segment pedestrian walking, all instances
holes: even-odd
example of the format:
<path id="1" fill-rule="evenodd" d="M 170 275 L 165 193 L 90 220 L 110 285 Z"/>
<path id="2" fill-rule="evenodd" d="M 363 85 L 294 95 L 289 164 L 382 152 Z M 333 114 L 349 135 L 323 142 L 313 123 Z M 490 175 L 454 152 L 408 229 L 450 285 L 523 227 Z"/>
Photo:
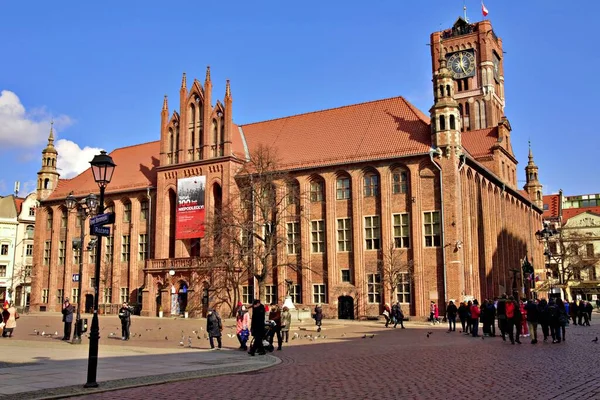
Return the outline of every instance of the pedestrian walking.
<path id="1" fill-rule="evenodd" d="M 74 307 L 70 303 L 69 299 L 65 297 L 62 309 L 62 316 L 63 314 L 62 320 L 64 324 L 64 334 L 62 340 L 66 341 L 70 340 L 71 334 L 71 327 L 72 327 Z"/>
<path id="2" fill-rule="evenodd" d="M 317 327 L 317 332 L 320 332 L 321 330 L 322 321 L 323 317 L 323 312 L 321 304 L 317 304 L 314 310 L 313 318 L 315 319 L 315 323 Z"/>
<path id="3" fill-rule="evenodd" d="M 453 331 L 455 331 L 456 327 L 456 317 L 458 310 L 458 309 L 452 300 L 450 300 L 448 305 L 446 309 L 446 315 L 448 322 L 449 327 L 448 332 Z"/>
<path id="4" fill-rule="evenodd" d="M 403 326 L 404 315 L 401 307 L 400 302 L 396 302 L 395 307 L 395 311 L 393 308 L 394 324 L 394 328 L 396 328 L 398 323 L 400 323 L 401 327 L 401 329 L 405 329 L 404 324 Z"/>
<path id="5" fill-rule="evenodd" d="M 2 317 L 2 321 L 4 324 L 2 335 L 2 337 L 7 337 L 12 338 L 14 330 L 17 326 L 16 320 L 19 319 L 19 315 L 17 312 L 15 307 L 9 302 L 5 302 L 3 308 Z"/>
<path id="6" fill-rule="evenodd" d="M 527 323 L 531 339 L 531 344 L 536 344 L 537 342 L 538 313 L 538 306 L 535 300 L 531 299 L 527 301 L 525 306 Z"/>
<path id="7" fill-rule="evenodd" d="M 214 340 L 216 337 L 218 349 L 222 349 L 222 342 L 221 333 L 223 329 L 222 322 L 219 314 L 212 308 L 208 310 L 207 317 L 207 325 L 206 329 L 209 336 L 209 341 L 211 349 L 215 349 Z"/>
<path id="8" fill-rule="evenodd" d="M 286 344 L 287 342 L 288 344 L 289 337 L 289 333 L 291 326 L 291 320 L 292 322 L 291 314 L 288 307 L 284 306 L 283 311 L 281 315 L 281 327 L 282 337 Z"/>
<path id="9" fill-rule="evenodd" d="M 250 320 L 249 315 L 245 306 L 240 303 L 236 317 L 236 331 L 238 340 L 240 344 L 240 350 L 248 350 L 247 346 L 247 342 L 249 337 L 250 331 L 249 333 Z"/>
<path id="10" fill-rule="evenodd" d="M 261 303 L 260 299 L 255 299 L 252 305 L 251 328 L 251 333 L 253 337 L 253 342 L 248 353 L 253 357 L 257 351 L 259 355 L 265 355 L 266 353 L 263 345 L 263 341 L 265 329 L 265 307 Z"/>
<path id="11" fill-rule="evenodd" d="M 129 340 L 130 336 L 131 317 L 132 311 L 127 302 L 124 302 L 121 307 L 118 315 L 121 322 L 122 332 L 122 340 Z"/>
<path id="12" fill-rule="evenodd" d="M 272 304 L 270 308 L 269 316 L 269 320 L 273 321 L 276 324 L 272 328 L 269 337 L 269 342 L 271 345 L 273 344 L 274 336 L 277 336 L 277 341 L 278 345 L 277 350 L 281 350 L 282 348 L 281 322 L 281 312 L 277 304 Z"/>

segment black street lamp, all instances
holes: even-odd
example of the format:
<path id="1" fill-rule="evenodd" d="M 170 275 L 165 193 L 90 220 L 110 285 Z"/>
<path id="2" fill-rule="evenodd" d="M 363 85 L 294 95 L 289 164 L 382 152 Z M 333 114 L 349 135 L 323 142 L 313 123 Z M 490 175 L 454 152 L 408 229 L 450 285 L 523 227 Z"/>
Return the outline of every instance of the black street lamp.
<path id="1" fill-rule="evenodd" d="M 78 291 L 76 300 L 77 304 L 77 309 L 75 329 L 74 335 L 71 344 L 80 344 L 82 331 L 81 320 L 81 302 L 83 267 L 83 248 L 85 237 L 85 221 L 88 216 L 95 214 L 98 203 L 96 196 L 93 194 L 89 194 L 86 198 L 79 201 L 71 194 L 65 200 L 66 207 L 70 210 L 77 210 L 78 217 L 80 221 L 80 237 L 77 246 L 79 253 Z M 75 250 L 76 245 L 75 241 L 73 244 Z"/>
<path id="2" fill-rule="evenodd" d="M 545 248 L 544 254 L 547 258 L 547 268 L 549 269 L 551 268 L 552 254 L 549 245 L 549 241 L 559 233 L 556 230 L 551 228 L 547 222 L 544 222 L 542 230 L 538 230 L 535 234 L 536 238 L 541 242 L 544 242 Z M 553 293 L 553 288 L 552 279 L 550 279 L 550 297 Z M 561 274 L 559 270 L 559 284 L 561 281 Z"/>
<path id="3" fill-rule="evenodd" d="M 95 263 L 94 296 L 94 302 L 93 315 L 90 336 L 90 340 L 87 381 L 84 387 L 88 388 L 93 387 L 98 387 L 97 378 L 98 355 L 99 337 L 99 321 L 98 317 L 99 297 L 99 281 L 101 262 L 101 248 L 102 236 L 97 235 L 97 246 Z M 98 214 L 104 213 L 104 199 L 105 189 L 112 179 L 113 173 L 116 166 L 112 159 L 105 151 L 101 151 L 99 155 L 96 155 L 90 163 L 95 182 L 99 185 L 100 191 L 100 195 L 98 207 Z"/>

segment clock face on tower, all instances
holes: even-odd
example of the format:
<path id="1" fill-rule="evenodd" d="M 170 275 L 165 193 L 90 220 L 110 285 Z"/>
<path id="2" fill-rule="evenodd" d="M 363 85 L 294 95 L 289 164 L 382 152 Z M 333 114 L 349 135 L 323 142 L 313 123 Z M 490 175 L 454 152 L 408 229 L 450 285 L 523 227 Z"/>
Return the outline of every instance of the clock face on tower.
<path id="1" fill-rule="evenodd" d="M 460 79 L 468 77 L 473 76 L 475 72 L 475 58 L 472 51 L 460 51 L 459 52 L 453 53 L 449 55 L 447 60 L 448 68 L 450 69 L 454 79 Z"/>

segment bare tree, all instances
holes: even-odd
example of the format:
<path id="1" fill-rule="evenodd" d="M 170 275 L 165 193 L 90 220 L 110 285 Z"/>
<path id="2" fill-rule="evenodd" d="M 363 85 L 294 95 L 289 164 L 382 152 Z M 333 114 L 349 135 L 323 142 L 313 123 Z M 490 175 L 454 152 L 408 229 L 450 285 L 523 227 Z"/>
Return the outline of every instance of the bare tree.
<path id="1" fill-rule="evenodd" d="M 412 286 L 414 267 L 413 261 L 408 259 L 408 253 L 406 249 L 397 247 L 399 244 L 394 239 L 382 251 L 382 257 L 379 263 L 379 268 L 383 283 L 387 292 L 392 297 L 400 283 L 408 283 Z M 390 302 L 395 303 L 395 299 L 392 298 Z"/>
<path id="2" fill-rule="evenodd" d="M 550 258 L 555 258 L 558 262 L 555 269 L 552 271 L 553 277 L 557 277 L 562 288 L 564 297 L 568 298 L 567 288 L 570 282 L 574 282 L 581 281 L 586 279 L 590 280 L 591 275 L 595 275 L 595 269 L 600 259 L 600 254 L 595 253 L 592 237 L 588 237 L 578 232 L 574 232 L 569 234 L 565 234 L 561 231 L 556 242 L 560 252 L 557 256 L 550 254 Z"/>
<path id="3" fill-rule="evenodd" d="M 240 284 L 252 277 L 257 280 L 259 291 L 259 299 L 266 301 L 265 289 L 267 278 L 278 268 L 291 267 L 295 269 L 302 268 L 299 256 L 293 262 L 289 262 L 287 257 L 278 257 L 277 251 L 285 246 L 287 241 L 285 224 L 292 219 L 297 221 L 300 217 L 300 191 L 289 174 L 280 168 L 276 150 L 267 146 L 259 146 L 251 154 L 250 158 L 242 167 L 235 178 L 239 191 L 220 210 L 215 212 L 214 219 L 208 222 L 205 237 L 212 241 L 212 258 L 211 267 L 221 269 L 221 284 L 228 288 L 226 299 L 233 304 L 241 297 L 239 290 Z"/>

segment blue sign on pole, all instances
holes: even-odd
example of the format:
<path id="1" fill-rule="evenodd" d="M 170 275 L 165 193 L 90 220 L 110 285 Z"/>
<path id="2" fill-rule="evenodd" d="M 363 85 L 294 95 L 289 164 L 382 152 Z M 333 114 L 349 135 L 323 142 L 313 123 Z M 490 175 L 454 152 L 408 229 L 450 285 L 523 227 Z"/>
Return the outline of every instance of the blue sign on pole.
<path id="1" fill-rule="evenodd" d="M 100 226 L 109 224 L 113 224 L 115 221 L 115 214 L 113 213 L 106 213 L 98 215 L 97 215 L 90 218 L 90 226 Z"/>
<path id="2" fill-rule="evenodd" d="M 96 225 L 92 225 L 90 234 L 92 235 L 99 236 L 109 236 L 110 234 L 110 228 Z"/>

